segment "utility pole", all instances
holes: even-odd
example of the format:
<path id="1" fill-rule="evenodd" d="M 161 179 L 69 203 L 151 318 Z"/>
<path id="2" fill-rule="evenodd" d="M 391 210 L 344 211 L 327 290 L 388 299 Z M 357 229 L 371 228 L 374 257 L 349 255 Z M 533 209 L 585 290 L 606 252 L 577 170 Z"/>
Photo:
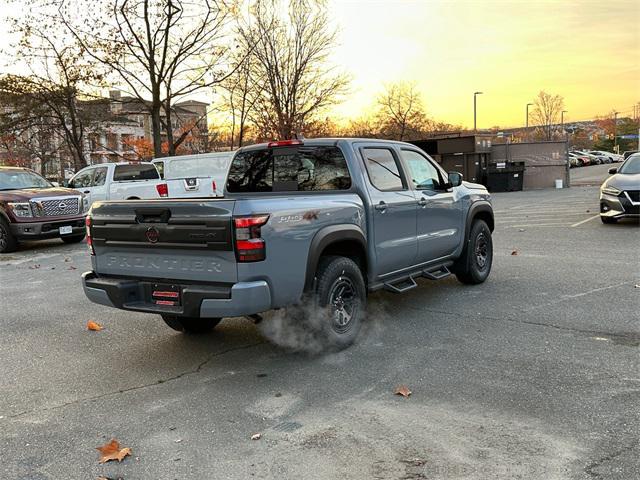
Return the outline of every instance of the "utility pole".
<path id="1" fill-rule="evenodd" d="M 619 153 L 617 147 L 617 117 L 619 112 L 615 111 L 613 112 L 614 116 L 614 134 L 613 132 L 614 140 L 614 144 L 613 149 L 615 153 Z"/>
<path id="2" fill-rule="evenodd" d="M 564 114 L 569 112 L 565 110 L 561 111 L 561 130 L 564 135 L 566 133 L 564 129 Z"/>
<path id="3" fill-rule="evenodd" d="M 476 91 L 478 92 L 474 92 L 474 98 L 473 96 L 474 102 L 474 133 L 478 132 L 477 131 L 477 101 L 476 99 L 477 95 L 483 94 L 483 92 L 482 92 Z"/>
<path id="4" fill-rule="evenodd" d="M 529 138 L 529 106 L 531 106 L 534 104 L 532 103 L 527 103 L 526 106 L 526 126 L 525 130 L 527 137 L 528 140 Z"/>

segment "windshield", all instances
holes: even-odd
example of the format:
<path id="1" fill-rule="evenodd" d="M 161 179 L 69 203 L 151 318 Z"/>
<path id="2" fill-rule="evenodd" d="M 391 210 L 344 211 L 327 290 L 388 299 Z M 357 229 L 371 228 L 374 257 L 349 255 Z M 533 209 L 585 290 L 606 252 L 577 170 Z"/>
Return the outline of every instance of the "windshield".
<path id="1" fill-rule="evenodd" d="M 625 174 L 640 174 L 640 154 L 634 154 L 627 159 L 618 171 L 618 173 Z"/>
<path id="2" fill-rule="evenodd" d="M 24 170 L 24 171 L 17 170 L 15 171 L 8 171 L 0 172 L 0 190 L 11 190 L 37 188 L 48 188 L 53 187 L 51 183 L 41 176 L 34 172 Z"/>
<path id="3" fill-rule="evenodd" d="M 171 179 L 220 176 L 225 177 L 233 153 L 211 157 L 204 157 L 177 159 L 172 159 L 165 161 L 164 177 L 168 180 Z"/>

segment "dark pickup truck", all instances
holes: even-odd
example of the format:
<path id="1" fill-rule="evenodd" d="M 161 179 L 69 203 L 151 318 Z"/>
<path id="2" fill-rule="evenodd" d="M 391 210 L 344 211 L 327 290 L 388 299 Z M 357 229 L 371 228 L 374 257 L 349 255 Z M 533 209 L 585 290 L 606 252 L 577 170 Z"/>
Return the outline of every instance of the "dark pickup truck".
<path id="1" fill-rule="evenodd" d="M 94 204 L 87 220 L 88 243 L 91 249 L 93 270 L 83 274 L 84 293 L 94 302 L 118 308 L 159 314 L 174 329 L 193 332 L 210 330 L 224 317 L 251 316 L 256 320 L 261 312 L 282 308 L 311 312 L 316 319 L 308 326 L 337 348 L 352 344 L 365 317 L 367 293 L 383 288 L 400 294 L 417 286 L 416 277 L 438 280 L 453 272 L 463 283 L 474 284 L 485 281 L 491 269 L 494 220 L 489 194 L 483 186 L 462 181 L 460 173 L 447 173 L 420 149 L 407 143 L 366 139 L 317 139 L 274 142 L 242 148 L 233 156 L 223 198 L 107 202 Z"/>
<path id="2" fill-rule="evenodd" d="M 47 180 L 32 170 L 18 167 L 0 167 L 0 253 L 6 253 L 15 250 L 20 240 L 38 240 L 60 237 L 64 242 L 73 243 L 82 241 L 85 237 L 85 218 L 89 205 L 81 193 L 71 189 L 55 187 Z"/>

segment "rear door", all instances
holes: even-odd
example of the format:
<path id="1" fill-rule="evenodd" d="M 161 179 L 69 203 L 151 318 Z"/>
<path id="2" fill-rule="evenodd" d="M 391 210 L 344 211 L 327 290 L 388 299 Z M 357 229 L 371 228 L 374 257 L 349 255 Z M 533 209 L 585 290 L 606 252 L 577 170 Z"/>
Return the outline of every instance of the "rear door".
<path id="1" fill-rule="evenodd" d="M 417 205 L 417 222 L 418 264 L 438 259 L 453 253 L 460 243 L 462 236 L 462 206 L 460 200 L 456 199 L 454 190 L 446 187 L 447 180 L 444 176 L 442 171 L 436 167 L 435 163 L 417 150 L 403 147 L 400 151 L 410 177 L 409 181 L 415 190 Z"/>
<path id="2" fill-rule="evenodd" d="M 91 202 L 101 201 L 108 200 L 108 194 L 106 182 L 108 171 L 108 166 L 100 166 L 94 168 L 92 181 L 90 189 L 91 191 Z"/>
<path id="3" fill-rule="evenodd" d="M 416 226 L 416 201 L 413 193 L 408 187 L 398 156 L 398 152 L 394 148 L 377 144 L 359 144 L 359 150 L 362 156 L 370 183 L 369 194 L 372 207 L 373 234 L 378 268 L 378 276 L 397 271 L 415 264 L 417 253 Z"/>
<path id="4" fill-rule="evenodd" d="M 95 270 L 98 274 L 153 279 L 186 280 L 213 283 L 235 283 L 237 279 L 237 268 L 232 239 L 232 217 L 234 205 L 234 200 L 180 201 L 165 200 L 160 202 L 110 202 L 98 205 L 93 209 L 91 230 L 96 264 Z"/>

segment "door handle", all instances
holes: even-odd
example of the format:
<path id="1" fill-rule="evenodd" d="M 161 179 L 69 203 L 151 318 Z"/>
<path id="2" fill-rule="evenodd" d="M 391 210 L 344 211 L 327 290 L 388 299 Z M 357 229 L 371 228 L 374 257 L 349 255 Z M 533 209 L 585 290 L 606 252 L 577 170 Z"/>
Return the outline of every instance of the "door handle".
<path id="1" fill-rule="evenodd" d="M 387 204 L 383 201 L 380 201 L 374 208 L 384 214 L 387 208 Z"/>
<path id="2" fill-rule="evenodd" d="M 426 198 L 422 197 L 418 202 L 419 205 L 424 208 L 425 207 L 427 206 L 428 202 Z"/>
<path id="3" fill-rule="evenodd" d="M 90 193 L 90 190 L 84 190 L 83 193 L 88 194 Z"/>

